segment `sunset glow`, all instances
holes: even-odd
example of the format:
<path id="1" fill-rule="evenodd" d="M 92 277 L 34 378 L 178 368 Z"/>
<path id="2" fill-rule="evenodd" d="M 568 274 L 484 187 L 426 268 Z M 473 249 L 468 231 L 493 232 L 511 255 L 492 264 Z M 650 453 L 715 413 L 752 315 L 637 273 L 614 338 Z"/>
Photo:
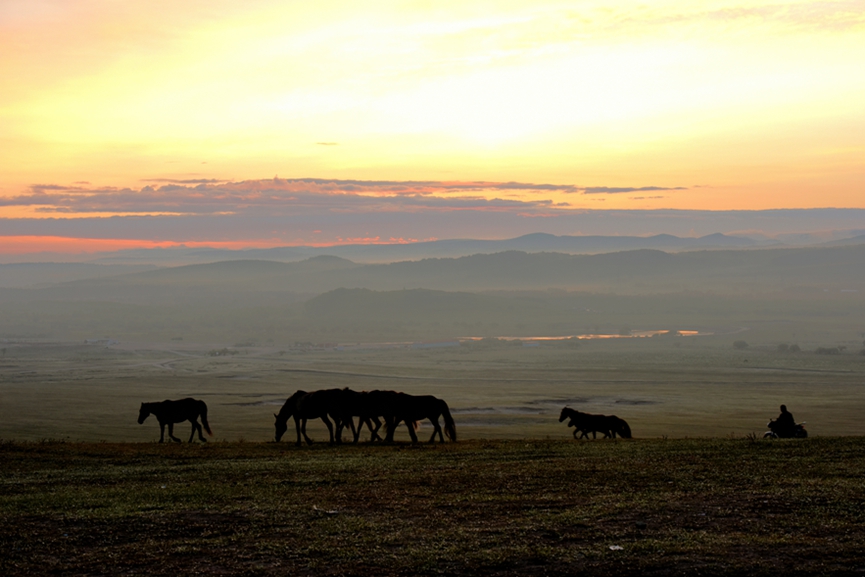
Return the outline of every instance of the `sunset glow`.
<path id="1" fill-rule="evenodd" d="M 0 254 L 12 255 L 23 253 L 37 253 L 41 252 L 78 254 L 129 249 L 141 249 L 187 247 L 209 247 L 227 249 L 260 248 L 271 248 L 283 244 L 275 241 L 212 242 L 186 242 L 182 243 L 167 241 L 151 241 L 136 239 L 104 239 L 37 236 L 3 236 L 3 243 L 0 247 Z"/>
<path id="2" fill-rule="evenodd" d="M 426 3 L 391 1 L 364 4 L 333 0 L 313 3 L 201 1 L 8 0 L 0 4 L 0 231 L 8 242 L 63 250 L 65 233 L 22 230 L 22 221 L 49 219 L 214 216 L 255 213 L 318 215 L 254 237 L 223 227 L 197 237 L 129 238 L 129 242 L 253 246 L 327 243 L 349 238 L 391 240 L 472 235 L 470 230 L 444 230 L 426 234 L 378 229 L 374 218 L 366 230 L 340 230 L 340 214 L 434 211 L 510 211 L 533 216 L 588 209 L 760 210 L 782 208 L 865 207 L 865 9 L 860 1 L 762 1 L 658 2 L 471 1 Z M 351 182 L 332 189 L 300 179 Z M 2 222 L 15 219 L 14 233 Z"/>

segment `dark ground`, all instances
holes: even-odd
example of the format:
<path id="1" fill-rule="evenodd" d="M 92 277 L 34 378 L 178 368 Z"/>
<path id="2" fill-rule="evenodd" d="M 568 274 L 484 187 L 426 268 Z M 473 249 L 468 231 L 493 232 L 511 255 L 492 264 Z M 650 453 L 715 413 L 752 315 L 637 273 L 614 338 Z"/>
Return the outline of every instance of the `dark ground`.
<path id="1" fill-rule="evenodd" d="M 298 448 L 286 443 L 212 443 L 205 445 L 30 443 L 0 442 L 0 574 L 5 575 L 595 575 L 865 575 L 865 445 L 860 437 L 773 441 L 733 439 L 602 441 L 467 441 L 439 446 L 324 446 Z"/>

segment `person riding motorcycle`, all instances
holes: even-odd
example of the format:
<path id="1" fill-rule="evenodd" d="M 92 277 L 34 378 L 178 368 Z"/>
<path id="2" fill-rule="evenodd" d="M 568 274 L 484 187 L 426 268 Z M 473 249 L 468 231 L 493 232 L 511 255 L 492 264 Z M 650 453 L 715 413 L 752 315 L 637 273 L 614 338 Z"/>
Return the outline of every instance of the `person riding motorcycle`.
<path id="1" fill-rule="evenodd" d="M 781 412 L 777 419 L 774 422 L 773 430 L 781 437 L 793 437 L 795 434 L 796 423 L 792 414 L 787 410 L 786 405 L 781 405 L 780 408 Z"/>
<path id="2" fill-rule="evenodd" d="M 807 438 L 808 434 L 803 423 L 796 424 L 792 414 L 788 412 L 785 405 L 781 405 L 781 413 L 778 418 L 769 422 L 768 426 L 770 430 L 764 434 L 764 438 Z"/>

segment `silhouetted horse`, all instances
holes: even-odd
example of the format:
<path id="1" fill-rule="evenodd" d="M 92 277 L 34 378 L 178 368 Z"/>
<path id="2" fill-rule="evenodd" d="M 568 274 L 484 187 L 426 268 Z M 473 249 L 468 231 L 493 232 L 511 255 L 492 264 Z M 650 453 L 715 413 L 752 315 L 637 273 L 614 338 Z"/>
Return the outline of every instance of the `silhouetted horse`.
<path id="1" fill-rule="evenodd" d="M 415 431 L 418 426 L 418 422 L 428 418 L 433 425 L 434 430 L 429 440 L 431 444 L 438 435 L 440 442 L 444 442 L 444 436 L 439 421 L 439 417 L 443 417 L 445 425 L 444 432 L 451 441 L 457 441 L 455 424 L 446 402 L 433 396 L 416 396 L 394 391 L 371 391 L 372 401 L 376 403 L 385 419 L 387 426 L 386 442 L 392 442 L 396 428 L 400 422 L 405 422 L 413 444 L 418 441 Z"/>
<path id="2" fill-rule="evenodd" d="M 630 427 L 624 420 L 614 416 L 610 416 L 585 413 L 564 407 L 560 414 L 559 423 L 569 418 L 568 427 L 575 427 L 573 434 L 574 438 L 588 438 L 588 433 L 592 433 L 593 438 L 596 438 L 597 433 L 602 433 L 605 438 L 615 438 L 617 434 L 623 438 L 632 438 Z"/>
<path id="3" fill-rule="evenodd" d="M 313 440 L 306 434 L 306 420 L 319 418 L 323 421 L 327 428 L 330 436 L 329 443 L 334 444 L 334 428 L 328 415 L 338 403 L 338 396 L 342 391 L 338 389 L 329 389 L 310 392 L 298 391 L 288 398 L 278 414 L 275 414 L 275 440 L 279 442 L 287 429 L 287 420 L 293 416 L 295 424 L 297 437 L 296 444 L 301 446 L 301 434 L 308 444 L 312 444 Z"/>
<path id="4" fill-rule="evenodd" d="M 167 400 L 160 402 L 142 403 L 139 412 L 138 423 L 142 424 L 150 414 L 155 415 L 160 425 L 161 432 L 160 443 L 164 442 L 165 425 L 168 425 L 169 438 L 174 441 L 181 442 L 181 440 L 173 436 L 173 430 L 174 424 L 189 420 L 192 424 L 192 433 L 188 442 L 192 442 L 196 432 L 202 442 L 207 442 L 202 433 L 202 425 L 197 422 L 199 416 L 208 435 L 213 436 L 207 420 L 207 407 L 204 401 L 188 398 L 178 400 Z"/>
<path id="5" fill-rule="evenodd" d="M 432 396 L 414 396 L 392 391 L 374 391 L 359 393 L 346 388 L 321 390 L 312 392 L 298 391 L 289 398 L 275 417 L 275 439 L 279 442 L 287 430 L 289 418 L 294 417 L 297 435 L 297 445 L 301 445 L 301 434 L 308 444 L 314 442 L 306 435 L 306 423 L 308 419 L 321 418 L 330 432 L 330 443 L 341 442 L 342 429 L 347 425 L 351 428 L 356 443 L 362 426 L 366 424 L 372 435 L 371 440 L 380 439 L 377 433 L 381 425 L 379 416 L 383 417 L 387 426 L 386 441 L 392 441 L 396 426 L 401 422 L 406 422 L 413 442 L 417 442 L 415 431 L 418 420 L 429 419 L 435 428 L 430 443 L 438 436 L 443 443 L 445 434 L 454 442 L 456 438 L 455 425 L 445 402 Z M 442 416 L 445 422 L 444 434 L 438 420 Z M 359 416 L 359 427 L 355 430 L 353 419 Z M 333 427 L 330 418 L 336 423 L 336 436 Z"/>
<path id="6" fill-rule="evenodd" d="M 346 424 L 350 427 L 353 435 L 353 442 L 358 443 L 360 433 L 364 424 L 366 425 L 371 434 L 370 442 L 381 439 L 378 433 L 382 423 L 379 418 L 380 413 L 375 401 L 375 395 L 368 392 L 357 392 L 345 387 L 341 392 L 333 397 L 334 405 L 329 413 L 336 423 L 336 442 L 341 442 L 342 431 Z M 355 430 L 353 418 L 358 416 L 358 425 Z"/>

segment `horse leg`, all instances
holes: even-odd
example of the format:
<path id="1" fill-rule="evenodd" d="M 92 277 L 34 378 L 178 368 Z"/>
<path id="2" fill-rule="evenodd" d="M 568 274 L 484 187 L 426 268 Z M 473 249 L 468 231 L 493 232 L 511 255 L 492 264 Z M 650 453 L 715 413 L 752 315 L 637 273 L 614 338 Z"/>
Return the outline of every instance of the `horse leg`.
<path id="1" fill-rule="evenodd" d="M 355 428 L 354 421 L 352 416 L 346 416 L 348 417 L 336 418 L 334 419 L 336 427 L 336 434 L 335 439 L 338 444 L 342 444 L 342 433 L 345 428 L 347 419 L 348 427 L 352 434 L 353 442 L 355 442 L 359 433 Z"/>
<path id="2" fill-rule="evenodd" d="M 308 419 L 304 418 L 302 421 L 301 428 L 301 432 L 307 444 L 309 445 L 313 444 L 313 440 L 307 435 L 306 430 Z"/>
<path id="3" fill-rule="evenodd" d="M 159 443 L 164 443 L 165 423 L 161 421 L 159 422 L 161 434 L 160 438 Z"/>
<path id="4" fill-rule="evenodd" d="M 173 435 L 173 433 L 174 423 L 168 423 L 168 431 L 170 439 L 176 442 L 183 442 L 178 438 Z"/>
<path id="5" fill-rule="evenodd" d="M 203 432 L 202 426 L 198 423 L 196 419 L 190 419 L 192 426 L 192 430 L 189 442 L 191 443 L 193 440 L 197 430 L 199 438 L 202 442 L 208 442 L 203 436 L 202 432 Z"/>
<path id="6" fill-rule="evenodd" d="M 360 430 L 362 425 L 362 421 L 360 417 L 358 419 L 357 429 L 355 426 L 354 421 L 352 416 L 349 416 L 348 419 L 349 424 L 352 434 L 353 443 L 356 444 L 358 441 Z"/>
<path id="7" fill-rule="evenodd" d="M 374 428 L 369 425 L 369 421 L 368 420 L 367 425 L 371 432 L 371 436 L 370 443 L 376 440 L 383 441 L 383 440 L 378 433 L 381 427 L 382 423 L 377 417 L 372 417 L 371 421 L 376 424 Z"/>
<path id="8" fill-rule="evenodd" d="M 385 418 L 386 431 L 385 442 L 389 443 L 394 441 L 394 437 L 395 431 L 401 420 L 396 418 Z"/>
<path id="9" fill-rule="evenodd" d="M 410 434 L 412 444 L 416 444 L 418 441 L 417 436 L 415 432 L 414 426 L 414 422 L 412 421 L 406 420 L 405 422 Z"/>
<path id="10" fill-rule="evenodd" d="M 440 442 L 444 442 L 443 434 L 439 422 L 437 418 L 433 419 L 430 419 L 434 427 L 434 430 L 430 438 L 429 443 L 433 443 L 437 434 L 439 436 Z"/>
<path id="11" fill-rule="evenodd" d="M 294 418 L 296 429 L 296 434 L 297 438 L 296 442 L 296 446 L 301 446 L 301 419 L 300 419 L 296 417 Z M 305 420 L 303 420 L 304 426 L 305 424 Z"/>
<path id="12" fill-rule="evenodd" d="M 368 417 L 363 416 L 359 416 L 358 424 L 357 428 L 354 433 L 353 442 L 356 445 L 359 441 L 359 437 L 362 430 L 364 423 L 371 432 L 372 428 L 369 422 Z"/>
<path id="13" fill-rule="evenodd" d="M 342 440 L 342 433 L 345 428 L 345 422 L 344 418 L 336 416 L 338 417 L 334 417 L 333 423 L 335 430 L 335 440 L 337 444 L 341 444 Z"/>
<path id="14" fill-rule="evenodd" d="M 329 444 L 333 445 L 335 442 L 334 432 L 334 428 L 332 424 L 328 418 L 326 414 L 320 417 L 325 424 L 328 430 L 330 439 Z"/>

